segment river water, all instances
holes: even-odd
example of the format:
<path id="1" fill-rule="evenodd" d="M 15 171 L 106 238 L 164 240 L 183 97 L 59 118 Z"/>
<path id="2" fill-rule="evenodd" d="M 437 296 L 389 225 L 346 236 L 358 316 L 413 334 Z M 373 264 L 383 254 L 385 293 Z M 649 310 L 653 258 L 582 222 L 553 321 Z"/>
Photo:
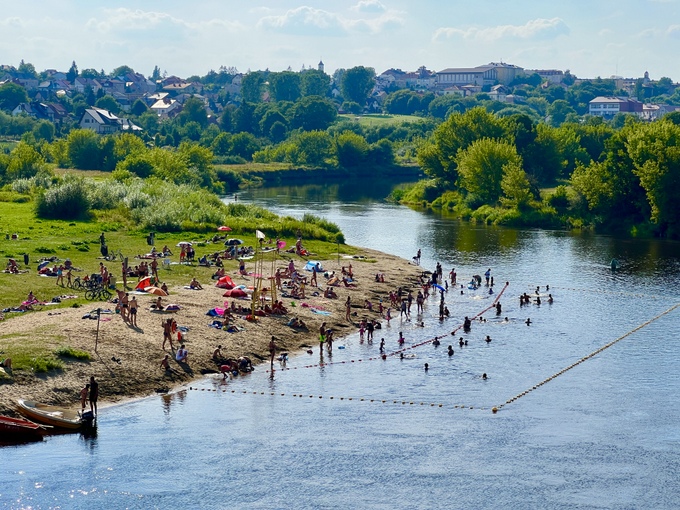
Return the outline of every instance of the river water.
<path id="1" fill-rule="evenodd" d="M 243 503 L 253 508 L 567 508 L 623 509 L 678 508 L 680 457 L 680 344 L 680 307 L 656 318 L 680 302 L 680 244 L 666 241 L 616 239 L 611 237 L 555 231 L 519 230 L 469 225 L 435 214 L 380 202 L 389 190 L 385 185 L 346 182 L 340 185 L 265 189 L 239 194 L 239 201 L 254 201 L 283 214 L 299 217 L 310 210 L 339 224 L 349 244 L 374 248 L 410 259 L 420 247 L 423 267 L 431 269 L 440 261 L 446 274 L 455 266 L 460 282 L 491 268 L 497 294 L 509 282 L 501 301 L 503 314 L 485 313 L 486 322 L 475 322 L 462 347 L 446 338 L 438 349 L 429 344 L 409 350 L 406 358 L 378 359 L 378 343 L 361 343 L 357 333 L 339 341 L 330 359 L 326 353 L 319 368 L 319 353 L 293 355 L 286 370 L 277 369 L 272 379 L 261 367 L 253 375 L 226 383 L 208 379 L 184 391 L 101 410 L 96 438 L 72 435 L 50 437 L 45 442 L 0 449 L 0 508 L 224 508 Z M 465 315 L 473 316 L 490 305 L 496 295 L 452 288 L 445 297 L 453 316 L 442 323 L 437 318 L 437 297 L 427 301 L 423 328 L 397 318 L 379 332 L 389 352 L 396 349 L 398 332 L 403 330 L 407 347 L 453 330 Z M 603 346 L 623 336 L 622 340 L 511 403 L 506 403 Z M 517 295 L 532 291 L 540 284 L 543 304 L 520 307 Z M 615 256 L 622 268 L 613 274 L 608 264 Z M 545 301 L 547 284 L 555 301 L 551 306 Z M 446 344 L 453 343 L 455 355 L 447 356 Z M 503 405 L 496 415 L 489 409 Z"/>

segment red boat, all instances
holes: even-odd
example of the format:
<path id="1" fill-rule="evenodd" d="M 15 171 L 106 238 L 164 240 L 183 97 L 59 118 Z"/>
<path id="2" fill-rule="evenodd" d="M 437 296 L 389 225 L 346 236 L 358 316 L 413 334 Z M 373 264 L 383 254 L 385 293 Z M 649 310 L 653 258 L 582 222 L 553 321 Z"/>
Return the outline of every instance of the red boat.
<path id="1" fill-rule="evenodd" d="M 31 439 L 36 439 L 41 438 L 47 427 L 35 423 L 31 421 L 20 418 L 14 418 L 2 415 L 0 415 L 0 437 L 4 440 Z"/>

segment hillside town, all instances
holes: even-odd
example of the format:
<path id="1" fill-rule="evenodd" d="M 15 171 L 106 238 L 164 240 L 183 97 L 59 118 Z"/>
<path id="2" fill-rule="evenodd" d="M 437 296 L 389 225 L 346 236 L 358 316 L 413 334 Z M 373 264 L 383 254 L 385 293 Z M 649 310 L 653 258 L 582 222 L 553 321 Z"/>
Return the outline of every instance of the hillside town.
<path id="1" fill-rule="evenodd" d="M 527 69 L 508 63 L 496 62 L 469 68 L 450 68 L 434 71 L 423 66 L 414 71 L 404 71 L 392 68 L 372 76 L 371 87 L 364 104 L 352 109 L 341 86 L 343 69 L 338 70 L 331 76 L 326 75 L 324 63 L 320 62 L 316 67 L 303 67 L 297 74 L 319 73 L 326 76 L 328 85 L 321 92 L 335 103 L 340 113 L 379 113 L 428 114 L 422 104 L 442 96 L 490 101 L 515 109 L 533 110 L 541 119 L 550 120 L 548 106 L 566 99 L 571 113 L 580 116 L 588 115 L 611 119 L 618 114 L 631 114 L 649 122 L 680 109 L 680 93 L 675 93 L 680 85 L 665 76 L 653 81 L 646 71 L 642 77 L 578 78 L 567 70 L 547 69 Z M 262 84 L 256 100 L 266 103 L 275 99 L 267 86 L 268 70 L 242 73 L 234 68 L 221 67 L 217 72 L 212 70 L 205 76 L 182 78 L 162 72 L 156 67 L 149 78 L 124 65 L 109 73 L 88 69 L 79 72 L 75 61 L 68 71 L 48 69 L 38 73 L 31 64 L 22 61 L 18 67 L 6 64 L 0 66 L 0 108 L 14 116 L 26 116 L 63 126 L 86 128 L 101 134 L 109 134 L 121 131 L 143 131 L 143 127 L 129 119 L 148 112 L 161 121 L 174 118 L 181 113 L 187 100 L 192 98 L 200 100 L 204 105 L 209 121 L 215 123 L 228 105 L 240 105 L 244 100 L 243 83 L 251 75 L 260 75 Z M 399 108 L 393 100 L 399 92 L 420 98 L 419 108 Z M 568 92 L 576 87 L 582 89 L 577 97 L 569 97 Z"/>

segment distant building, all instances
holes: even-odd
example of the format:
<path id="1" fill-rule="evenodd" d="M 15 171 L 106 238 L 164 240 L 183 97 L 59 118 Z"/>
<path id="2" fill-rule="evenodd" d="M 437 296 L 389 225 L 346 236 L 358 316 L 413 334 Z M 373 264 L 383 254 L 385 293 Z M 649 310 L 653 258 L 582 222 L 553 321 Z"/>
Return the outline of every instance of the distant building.
<path id="1" fill-rule="evenodd" d="M 502 63 L 491 63 L 487 65 L 470 68 L 451 68 L 445 69 L 436 73 L 437 79 L 437 87 L 442 89 L 456 85 L 458 86 L 471 85 L 480 86 L 500 84 L 507 85 L 513 81 L 516 77 L 524 74 L 524 69 L 514 65 Z"/>
<path id="2" fill-rule="evenodd" d="M 538 74 L 543 80 L 553 84 L 557 84 L 561 83 L 564 77 L 564 72 L 560 70 L 548 69 L 536 69 L 532 70 L 525 70 L 526 75 Z"/>
<path id="3" fill-rule="evenodd" d="M 62 105 L 57 103 L 44 103 L 35 101 L 30 103 L 20 103 L 12 112 L 13 116 L 24 114 L 40 120 L 47 120 L 58 125 L 68 114 Z"/>
<path id="4" fill-rule="evenodd" d="M 657 120 L 669 113 L 680 111 L 680 106 L 669 105 L 665 104 L 644 104 L 643 107 L 642 118 L 646 120 L 652 121 Z"/>
<path id="5" fill-rule="evenodd" d="M 112 113 L 103 109 L 93 107 L 85 110 L 79 122 L 80 129 L 90 129 L 99 134 L 110 134 L 122 131 L 142 131 L 140 127 L 135 125 L 127 119 L 118 117 Z"/>
<path id="6" fill-rule="evenodd" d="M 627 97 L 599 96 L 590 101 L 589 106 L 589 113 L 594 116 L 598 116 L 608 118 L 612 117 L 619 113 L 631 113 L 642 117 L 643 111 L 643 103 Z"/>
<path id="7" fill-rule="evenodd" d="M 325 68 L 324 64 L 322 60 L 321 59 L 318 65 L 318 71 L 322 72 L 323 73 Z"/>

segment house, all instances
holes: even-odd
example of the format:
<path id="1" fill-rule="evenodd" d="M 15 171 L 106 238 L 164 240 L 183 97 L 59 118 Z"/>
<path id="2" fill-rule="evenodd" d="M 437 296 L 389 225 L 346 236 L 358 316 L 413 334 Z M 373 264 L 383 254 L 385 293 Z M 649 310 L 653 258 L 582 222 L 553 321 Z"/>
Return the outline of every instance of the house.
<path id="1" fill-rule="evenodd" d="M 537 74 L 541 77 L 543 81 L 554 84 L 558 84 L 561 83 L 564 77 L 564 72 L 560 70 L 550 69 L 536 69 L 532 70 L 527 70 L 524 72 L 528 75 Z"/>
<path id="2" fill-rule="evenodd" d="M 460 86 L 465 85 L 475 85 L 481 87 L 485 85 L 494 85 L 498 83 L 506 85 L 510 84 L 516 77 L 524 74 L 524 69 L 514 65 L 502 63 L 492 63 L 487 65 L 470 68 L 448 68 L 436 73 L 437 79 L 437 88 L 444 88 L 456 85 Z"/>
<path id="3" fill-rule="evenodd" d="M 652 121 L 657 120 L 669 113 L 680 111 L 680 106 L 669 105 L 665 104 L 643 104 L 643 108 L 642 117 L 645 120 Z"/>
<path id="4" fill-rule="evenodd" d="M 96 95 L 103 87 L 100 82 L 96 79 L 77 77 L 74 82 L 73 89 L 74 90 L 79 93 L 85 93 L 89 86 Z"/>
<path id="5" fill-rule="evenodd" d="M 509 91 L 504 85 L 498 85 L 492 86 L 488 94 L 491 100 L 502 102 L 505 102 Z"/>
<path id="6" fill-rule="evenodd" d="M 610 118 L 619 113 L 629 113 L 637 115 L 641 117 L 643 114 L 643 103 L 627 97 L 599 96 L 589 102 L 589 111 L 590 115 Z"/>
<path id="7" fill-rule="evenodd" d="M 111 134 L 120 131 L 141 131 L 141 128 L 131 123 L 128 119 L 120 118 L 108 111 L 96 107 L 92 107 L 85 110 L 78 124 L 83 129 L 90 129 L 99 134 Z"/>
<path id="8" fill-rule="evenodd" d="M 11 112 L 13 116 L 24 114 L 40 120 L 47 120 L 58 125 L 61 121 L 69 115 L 61 104 L 55 103 L 44 103 L 36 101 L 28 103 L 21 103 Z"/>
<path id="9" fill-rule="evenodd" d="M 167 97 L 161 98 L 163 99 L 158 99 L 155 103 L 150 106 L 151 111 L 157 114 L 161 119 L 165 119 L 174 116 L 172 112 L 177 113 L 181 110 L 181 104 L 177 100 Z"/>

